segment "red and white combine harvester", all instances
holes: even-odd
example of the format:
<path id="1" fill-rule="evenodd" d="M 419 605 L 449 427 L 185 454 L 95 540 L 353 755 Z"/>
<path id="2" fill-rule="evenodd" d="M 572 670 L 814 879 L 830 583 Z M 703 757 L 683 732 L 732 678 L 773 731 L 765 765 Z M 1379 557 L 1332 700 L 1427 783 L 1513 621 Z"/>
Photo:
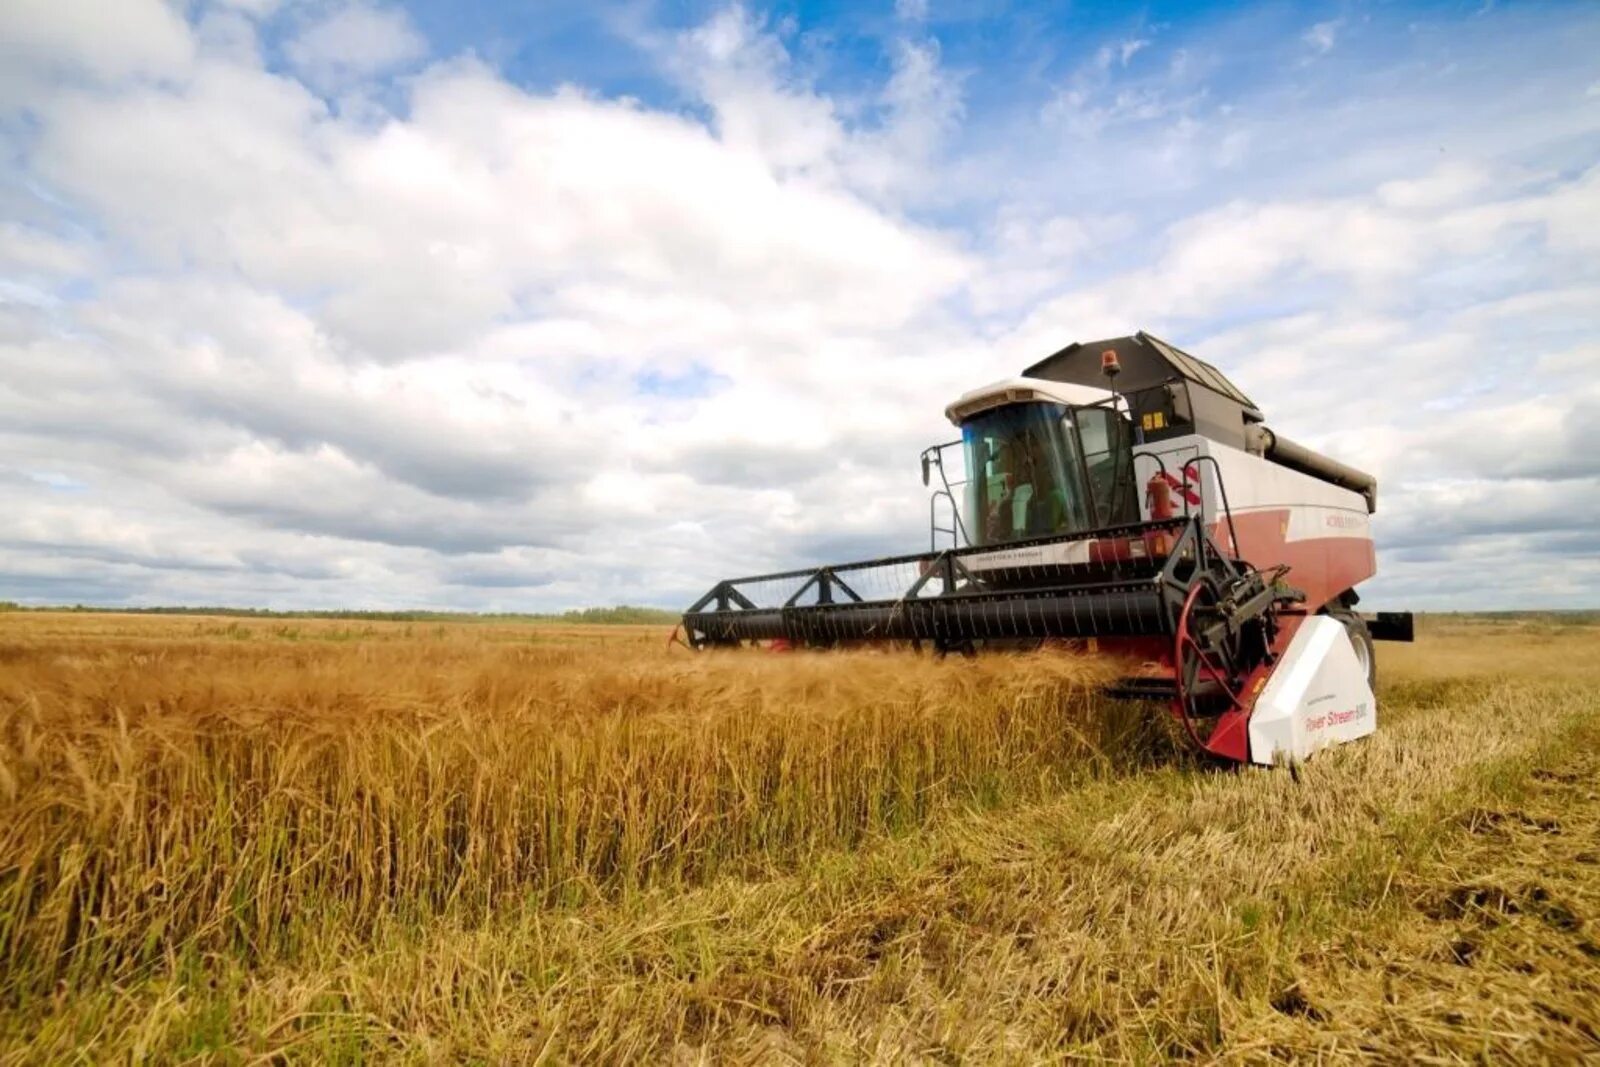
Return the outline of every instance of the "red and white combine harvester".
<path id="1" fill-rule="evenodd" d="M 1377 503 L 1375 479 L 1274 434 L 1253 402 L 1213 367 L 1146 333 L 1133 336 L 1068 346 L 1014 377 L 965 394 L 946 409 L 962 439 L 928 449 L 922 455 L 924 484 L 937 480 L 930 506 L 930 552 L 721 581 L 683 615 L 683 629 L 694 648 L 765 640 L 812 647 L 902 640 L 965 653 L 1073 638 L 1141 666 L 1109 689 L 1117 697 L 1166 702 L 1196 746 L 1221 758 L 1267 764 L 1306 757 L 1320 747 L 1365 736 L 1376 722 L 1374 639 L 1411 640 L 1410 613 L 1356 614 L 1356 586 L 1376 572 L 1369 518 Z M 964 453 L 964 474 L 952 480 L 944 457 L 954 448 Z"/>

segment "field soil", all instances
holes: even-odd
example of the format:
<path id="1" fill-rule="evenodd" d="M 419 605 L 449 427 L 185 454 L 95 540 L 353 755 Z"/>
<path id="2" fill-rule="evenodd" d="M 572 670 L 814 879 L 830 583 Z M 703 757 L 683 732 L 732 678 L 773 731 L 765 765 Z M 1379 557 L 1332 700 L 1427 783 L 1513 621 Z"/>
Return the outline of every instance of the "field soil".
<path id="1" fill-rule="evenodd" d="M 1580 619 L 1423 619 L 1416 645 L 1379 645 L 1379 733 L 1289 769 L 1223 768 L 1193 758 L 1158 714 L 1096 695 L 1113 667 L 1067 650 L 940 661 L 908 652 L 688 653 L 655 627 L 231 619 L 14 612 L 0 619 L 0 1062 L 1014 1062 L 1159 1059 L 1565 1062 L 1600 1059 L 1600 629 Z"/>

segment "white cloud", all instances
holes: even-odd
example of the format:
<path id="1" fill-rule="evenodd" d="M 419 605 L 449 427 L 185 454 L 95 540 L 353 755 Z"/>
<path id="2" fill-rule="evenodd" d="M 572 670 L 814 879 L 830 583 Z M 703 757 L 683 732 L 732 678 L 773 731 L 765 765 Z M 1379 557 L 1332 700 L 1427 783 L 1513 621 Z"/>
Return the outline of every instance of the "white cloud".
<path id="1" fill-rule="evenodd" d="M 1134 55 L 1149 46 L 1150 42 L 1147 38 L 1129 38 L 1103 45 L 1095 52 L 1093 67 L 1104 72 L 1114 66 L 1126 67 Z"/>
<path id="2" fill-rule="evenodd" d="M 711 107 L 718 139 L 730 148 L 756 157 L 785 174 L 807 174 L 831 179 L 847 137 L 832 100 L 814 91 L 791 67 L 790 58 L 780 39 L 765 32 L 760 22 L 741 6 L 727 7 L 700 26 L 678 36 L 668 57 L 680 76 Z"/>
<path id="3" fill-rule="evenodd" d="M 64 69 L 83 73 L 97 80 L 110 81 L 133 76 L 180 76 L 194 56 L 194 45 L 189 28 L 174 8 L 160 0 L 119 0 L 110 4 L 87 0 L 10 0 L 0 6 L 0 65 L 7 67 L 7 75 L 0 83 L 8 87 L 7 98 L 16 99 L 14 84 L 20 68 Z"/>
<path id="4" fill-rule="evenodd" d="M 333 88 L 415 62 L 427 53 L 426 41 L 416 32 L 404 11 L 394 8 L 377 7 L 359 0 L 352 0 L 323 15 L 307 25 L 284 47 L 289 61 L 314 85 Z"/>
<path id="5" fill-rule="evenodd" d="M 1382 183 L 1376 191 L 1378 201 L 1385 207 L 1401 210 L 1422 210 L 1444 208 L 1461 204 L 1489 189 L 1494 183 L 1491 175 L 1482 168 L 1466 163 L 1450 162 L 1440 166 L 1429 174 L 1416 178 L 1399 178 Z"/>
<path id="6" fill-rule="evenodd" d="M 1171 120 L 1181 128 L 1193 121 L 1192 116 L 1207 99 L 1208 89 L 1198 80 L 1195 59 L 1186 49 L 1175 48 L 1165 66 L 1140 72 L 1126 70 L 1132 58 L 1152 44 L 1148 38 L 1130 38 L 1106 43 L 1094 51 L 1091 58 L 1074 68 L 1039 112 L 1045 127 L 1064 129 L 1072 141 L 1091 140 L 1124 127 L 1148 127 Z M 1124 161 L 1117 160 L 1117 169 L 1124 169 Z"/>
<path id="7" fill-rule="evenodd" d="M 0 224 L 0 266 L 12 278 L 42 275 L 57 278 L 80 276 L 90 271 L 94 256 L 92 250 L 83 242 L 60 238 L 50 233 L 14 223 Z"/>
<path id="8" fill-rule="evenodd" d="M 215 0 L 223 8 L 239 11 L 256 18 L 262 18 L 272 15 L 283 6 L 284 0 Z"/>
<path id="9" fill-rule="evenodd" d="M 928 0 L 895 0 L 895 13 L 897 18 L 908 21 L 919 22 L 927 19 L 929 11 L 929 5 Z"/>
<path id="10" fill-rule="evenodd" d="M 1407 595 L 1438 568 L 1444 514 L 1459 558 L 1518 542 L 1555 560 L 1570 531 L 1552 486 L 1593 483 L 1595 258 L 1600 169 L 1574 149 L 1595 127 L 1564 95 L 1568 108 L 1440 90 L 1482 133 L 1394 105 L 1346 122 L 1336 100 L 1298 122 L 1258 112 L 1270 95 L 1223 102 L 1208 79 L 1221 52 L 1189 39 L 1167 56 L 1138 36 L 1089 43 L 1043 123 L 1035 99 L 1011 115 L 976 113 L 920 19 L 902 19 L 875 79 L 830 91 L 819 46 L 736 6 L 685 32 L 638 38 L 686 97 L 651 105 L 574 86 L 532 92 L 472 58 L 430 59 L 404 16 L 372 6 L 195 11 L 195 23 L 130 3 L 130 48 L 111 49 L 98 28 L 38 11 L 7 100 L 25 100 L 29 135 L 8 142 L 15 179 L 0 237 L 0 552 L 0 597 L 379 606 L 556 607 L 620 600 L 688 600 L 722 572 L 917 547 L 927 532 L 915 451 L 950 434 L 939 413 L 952 395 L 1077 339 L 1150 327 L 1222 365 L 1289 435 L 1378 470 L 1389 548 L 1379 596 Z M 288 26 L 291 70 L 265 65 L 260 44 Z M 1500 524 L 1474 519 L 1500 492 L 1513 504 Z M 1416 132 L 1451 140 L 1445 159 Z"/>
<path id="11" fill-rule="evenodd" d="M 738 140 L 716 140 L 692 122 L 566 91 L 540 97 L 518 92 L 483 69 L 469 65 L 437 69 L 418 83 L 409 120 L 369 129 L 336 119 L 296 83 L 261 72 L 207 64 L 184 90 L 148 89 L 111 103 L 71 96 L 55 105 L 37 157 L 41 171 L 97 209 L 110 227 L 152 256 L 241 270 L 250 280 L 322 302 L 321 320 L 338 342 L 369 358 L 390 359 L 466 345 L 531 299 L 580 299 L 609 284 L 625 283 L 641 297 L 662 289 L 664 301 L 740 298 L 742 318 L 782 333 L 798 313 L 820 325 L 890 328 L 959 282 L 966 266 L 941 240 L 883 216 L 833 187 L 787 172 L 785 149 L 771 146 L 773 161 Z"/>
<path id="12" fill-rule="evenodd" d="M 701 25 L 666 42 L 652 41 L 678 79 L 710 108 L 720 142 L 760 158 L 784 177 L 803 176 L 822 183 L 842 185 L 885 206 L 905 206 L 923 199 L 947 199 L 951 177 L 930 171 L 934 158 L 963 115 L 962 76 L 943 69 L 937 40 L 900 37 L 889 44 L 891 74 L 875 97 L 841 102 L 817 89 L 810 74 L 793 58 L 782 37 L 742 6 L 728 7 Z"/>
<path id="13" fill-rule="evenodd" d="M 848 153 L 811 155 L 754 115 L 707 129 L 695 120 L 569 89 L 529 94 L 470 61 L 434 65 L 414 82 L 404 116 L 373 124 L 334 113 L 300 83 L 233 49 L 205 54 L 184 82 L 135 87 L 112 98 L 62 85 L 38 97 L 41 131 L 29 158 L 34 175 L 80 207 L 133 260 L 70 306 L 70 329 L 28 334 L 0 350 L 7 443 L 21 462 L 50 458 L 91 485 L 85 515 L 105 506 L 103 485 L 139 485 L 143 511 L 213 516 L 201 524 L 239 545 L 290 536 L 451 556 L 519 554 L 513 572 L 547 575 L 551 556 L 588 546 L 574 573 L 638 556 L 607 523 L 649 522 L 657 505 L 715 518 L 749 506 L 746 490 L 717 491 L 718 470 L 762 476 L 706 449 L 742 440 L 827 450 L 906 391 L 942 390 L 948 374 L 908 375 L 913 355 L 896 348 L 966 277 L 970 262 L 947 238 L 871 206 L 848 186 L 843 170 L 866 165 L 885 128 L 858 140 L 830 118 Z M 723 58 L 729 78 L 768 78 L 775 100 L 797 98 L 770 40 L 728 15 L 682 44 Z M 935 126 L 949 117 L 927 55 L 909 48 L 887 93 L 900 131 L 933 108 Z M 60 275 L 94 269 L 75 247 L 41 230 L 11 228 L 0 250 Z M 639 393 L 639 374 L 691 367 L 729 385 L 723 395 L 654 400 Z M 149 567 L 97 524 L 60 533 L 109 568 Z M 811 529 L 800 481 L 769 490 L 774 517 Z M 495 577 L 492 588 L 515 590 L 515 573 L 476 564 L 447 573 Z M 833 388 L 858 393 L 859 403 L 797 403 Z M 878 420 L 884 435 L 903 439 L 908 418 L 900 411 Z M 709 465 L 685 478 L 670 460 L 678 453 Z M 861 508 L 853 522 L 881 522 L 884 508 Z M 911 409 L 929 418 L 937 403 L 920 394 Z M 579 600 L 624 596 L 598 584 Z"/>
<path id="14" fill-rule="evenodd" d="M 1316 53 L 1325 54 L 1331 51 L 1336 45 L 1339 32 L 1343 25 L 1343 19 L 1335 19 L 1316 23 L 1302 36 L 1302 40 Z"/>
<path id="15" fill-rule="evenodd" d="M 921 42 L 900 41 L 894 52 L 894 69 L 883 93 L 883 101 L 889 112 L 887 122 L 902 154 L 918 158 L 929 158 L 943 136 L 951 132 L 960 121 L 963 111 L 959 80 L 940 69 L 940 49 L 936 41 Z"/>
<path id="16" fill-rule="evenodd" d="M 1487 255 L 1522 229 L 1537 228 L 1553 250 L 1582 252 L 1593 244 L 1591 228 L 1576 225 L 1578 219 L 1600 217 L 1600 166 L 1542 190 L 1505 198 L 1462 202 L 1471 190 L 1485 188 L 1482 179 L 1451 165 L 1431 175 L 1383 184 L 1373 196 L 1302 202 L 1235 203 L 1185 219 L 1167 230 L 1160 259 L 1039 306 L 1019 330 L 1013 345 L 1021 351 L 1037 351 L 1072 325 L 1093 322 L 1104 328 L 1157 307 L 1165 320 L 1198 319 L 1210 309 L 1267 286 L 1281 287 L 1311 279 L 1336 279 L 1351 286 L 1376 307 L 1410 292 L 1395 285 L 1430 269 L 1460 268 L 1462 260 Z"/>

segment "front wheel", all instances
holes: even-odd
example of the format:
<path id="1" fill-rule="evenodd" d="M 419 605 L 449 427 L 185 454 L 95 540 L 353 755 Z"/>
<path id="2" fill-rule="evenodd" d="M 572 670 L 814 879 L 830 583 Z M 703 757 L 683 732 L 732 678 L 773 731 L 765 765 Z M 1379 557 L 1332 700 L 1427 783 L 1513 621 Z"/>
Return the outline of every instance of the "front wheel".
<path id="1" fill-rule="evenodd" d="M 1345 628 L 1358 662 L 1366 675 L 1369 687 L 1375 692 L 1377 688 L 1375 646 L 1365 620 L 1358 614 L 1347 607 L 1328 608 L 1327 614 L 1341 623 Z"/>

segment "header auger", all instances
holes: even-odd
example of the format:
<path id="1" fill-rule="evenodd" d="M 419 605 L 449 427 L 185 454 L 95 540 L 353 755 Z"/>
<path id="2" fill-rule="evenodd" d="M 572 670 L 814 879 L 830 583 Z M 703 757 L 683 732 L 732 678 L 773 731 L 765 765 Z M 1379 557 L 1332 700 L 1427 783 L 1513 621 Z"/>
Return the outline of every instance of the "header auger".
<path id="1" fill-rule="evenodd" d="M 944 652 L 1027 647 L 1052 639 L 1093 639 L 1093 647 L 1144 664 L 1109 690 L 1113 696 L 1165 702 L 1199 748 L 1231 760 L 1270 763 L 1366 735 L 1375 727 L 1373 638 L 1411 639 L 1410 614 L 1357 615 L 1355 586 L 1376 572 L 1369 518 L 1377 497 L 1374 479 L 1268 431 L 1256 406 L 1213 367 L 1148 334 L 1067 346 L 1013 378 L 964 394 L 945 411 L 963 437 L 923 452 L 923 482 L 940 481 L 930 502 L 929 552 L 723 580 L 685 611 L 682 628 L 693 648 L 765 641 L 822 647 L 870 642 L 911 642 Z M 944 455 L 957 447 L 964 454 L 964 478 L 949 480 Z"/>

